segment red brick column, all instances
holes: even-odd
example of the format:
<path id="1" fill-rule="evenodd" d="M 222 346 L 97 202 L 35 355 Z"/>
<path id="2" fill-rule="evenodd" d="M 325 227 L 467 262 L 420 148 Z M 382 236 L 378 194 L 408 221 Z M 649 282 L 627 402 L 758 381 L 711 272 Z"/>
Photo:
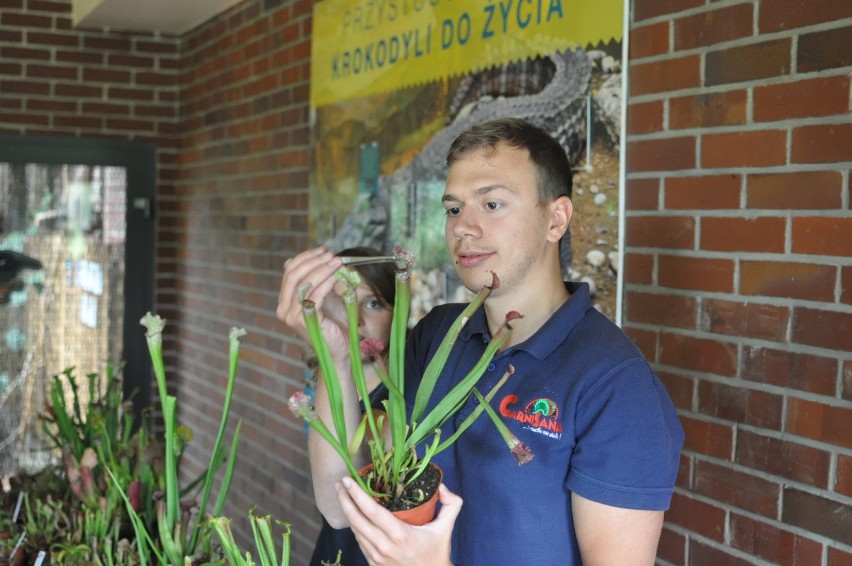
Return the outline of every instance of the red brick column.
<path id="1" fill-rule="evenodd" d="M 852 65 L 852 5 L 824 0 L 808 2 L 793 0 L 706 3 L 701 0 L 635 0 L 631 16 L 628 113 L 624 327 L 657 367 L 677 405 L 687 434 L 677 489 L 658 553 L 661 564 L 852 564 L 852 289 L 852 218 L 849 213 L 849 166 L 852 161 L 852 117 L 850 113 L 850 69 Z"/>

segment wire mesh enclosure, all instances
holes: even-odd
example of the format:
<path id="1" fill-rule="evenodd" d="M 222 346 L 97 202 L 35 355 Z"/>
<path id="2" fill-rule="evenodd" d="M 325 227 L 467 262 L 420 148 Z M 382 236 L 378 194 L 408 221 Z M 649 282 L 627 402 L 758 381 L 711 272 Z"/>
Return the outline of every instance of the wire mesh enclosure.
<path id="1" fill-rule="evenodd" d="M 98 373 L 100 387 L 105 387 L 106 365 L 111 362 L 118 366 L 123 347 L 126 211 L 126 170 L 121 167 L 0 163 L 0 252 L 22 254 L 41 265 L 16 268 L 11 262 L 3 266 L 2 282 L 7 292 L 0 306 L 0 472 L 4 477 L 20 469 L 34 471 L 49 463 L 54 456 L 46 449 L 39 416 L 45 409 L 46 392 L 53 376 L 73 366 L 78 377 Z M 87 403 L 88 391 L 81 391 L 80 403 Z"/>

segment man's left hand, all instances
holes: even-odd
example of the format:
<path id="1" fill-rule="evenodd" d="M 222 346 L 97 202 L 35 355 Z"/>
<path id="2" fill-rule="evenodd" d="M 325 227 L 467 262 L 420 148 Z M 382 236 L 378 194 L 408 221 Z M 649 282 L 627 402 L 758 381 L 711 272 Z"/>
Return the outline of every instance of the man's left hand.
<path id="1" fill-rule="evenodd" d="M 347 477 L 337 484 L 338 499 L 364 554 L 371 566 L 451 566 L 450 553 L 452 530 L 462 505 L 462 499 L 451 492 L 442 483 L 439 487 L 440 512 L 433 521 L 421 526 L 412 526 L 400 520 L 361 489 L 354 480 Z"/>

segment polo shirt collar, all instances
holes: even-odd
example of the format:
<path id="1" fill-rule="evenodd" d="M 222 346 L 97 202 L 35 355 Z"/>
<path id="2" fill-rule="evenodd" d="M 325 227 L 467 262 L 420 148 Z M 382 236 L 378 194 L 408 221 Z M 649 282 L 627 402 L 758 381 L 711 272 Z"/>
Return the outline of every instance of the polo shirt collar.
<path id="1" fill-rule="evenodd" d="M 565 286 L 570 294 L 569 298 L 547 321 L 535 334 L 521 344 L 515 345 L 511 349 L 525 351 L 540 360 L 547 358 L 565 339 L 592 306 L 588 283 L 565 282 Z M 479 308 L 460 332 L 459 340 L 468 341 L 475 336 L 480 336 L 484 342 L 491 341 L 484 308 Z"/>

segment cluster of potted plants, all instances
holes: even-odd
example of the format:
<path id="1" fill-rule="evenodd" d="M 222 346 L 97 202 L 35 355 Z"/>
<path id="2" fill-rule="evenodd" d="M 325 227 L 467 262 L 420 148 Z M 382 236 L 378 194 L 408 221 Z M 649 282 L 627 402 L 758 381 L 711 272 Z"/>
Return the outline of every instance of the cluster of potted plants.
<path id="1" fill-rule="evenodd" d="M 206 471 L 185 486 L 178 481 L 181 456 L 193 434 L 176 422 L 176 397 L 167 393 L 162 351 L 163 319 L 147 314 L 143 321 L 160 397 L 165 436 L 155 439 L 149 430 L 150 419 L 136 424 L 128 403 L 122 397 L 121 379 L 111 366 L 107 367 L 106 386 L 102 388 L 98 374 L 88 375 L 84 386 L 72 367 L 52 379 L 42 424 L 44 433 L 59 457 L 57 463 L 33 475 L 20 474 L 10 479 L 11 491 L 0 493 L 0 564 L 52 564 L 122 566 L 220 564 L 244 565 L 253 564 L 250 553 L 240 553 L 230 532 L 229 519 L 221 516 L 235 468 L 240 429 L 238 422 L 228 448 L 224 442 L 233 391 L 242 329 L 230 330 L 228 379 L 218 433 Z M 285 528 L 280 560 L 272 536 L 271 518 L 249 515 L 256 535 L 258 562 L 264 566 L 289 563 L 289 527 Z M 221 484 L 213 502 L 213 480 L 221 470 Z M 82 386 L 87 387 L 89 403 L 83 403 Z"/>

